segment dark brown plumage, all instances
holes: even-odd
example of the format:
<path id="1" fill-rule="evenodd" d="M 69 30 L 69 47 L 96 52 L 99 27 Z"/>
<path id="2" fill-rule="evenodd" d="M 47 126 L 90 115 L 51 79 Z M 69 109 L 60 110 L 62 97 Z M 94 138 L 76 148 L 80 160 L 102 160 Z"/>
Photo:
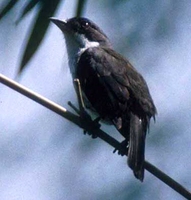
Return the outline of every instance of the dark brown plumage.
<path id="1" fill-rule="evenodd" d="M 94 47 L 86 50 L 81 56 L 78 62 L 77 74 L 76 75 L 80 81 L 82 89 L 87 98 L 93 107 L 99 114 L 103 118 L 111 120 L 118 130 L 126 139 L 129 143 L 128 162 L 129 166 L 133 169 L 135 176 L 142 181 L 144 177 L 144 157 L 145 139 L 150 120 L 151 117 L 155 118 L 156 110 L 146 83 L 143 78 L 132 66 L 129 62 L 110 48 L 101 47 Z"/>
<path id="2" fill-rule="evenodd" d="M 144 163 L 145 139 L 147 131 L 149 127 L 150 120 L 153 116 L 154 120 L 157 112 L 149 91 L 147 84 L 143 78 L 130 63 L 119 54 L 113 50 L 108 38 L 98 26 L 88 19 L 84 18 L 73 18 L 63 21 L 56 19 L 51 19 L 62 31 L 65 37 L 68 54 L 70 70 L 72 74 L 73 78 L 78 78 L 80 81 L 84 97 L 89 108 L 98 113 L 102 119 L 106 119 L 113 123 L 119 132 L 125 137 L 128 148 L 128 164 L 133 171 L 135 176 L 142 181 L 144 177 Z"/>

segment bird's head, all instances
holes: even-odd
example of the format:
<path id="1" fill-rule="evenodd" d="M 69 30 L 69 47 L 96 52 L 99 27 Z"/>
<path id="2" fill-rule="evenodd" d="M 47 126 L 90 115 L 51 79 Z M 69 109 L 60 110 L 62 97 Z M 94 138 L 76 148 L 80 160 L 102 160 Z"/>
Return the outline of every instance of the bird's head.
<path id="1" fill-rule="evenodd" d="M 107 37 L 99 27 L 94 23 L 90 20 L 86 18 L 75 17 L 67 20 L 61 20 L 53 18 L 50 18 L 51 21 L 58 26 L 63 33 L 67 42 L 71 43 L 71 42 L 75 43 L 74 42 L 78 44 L 80 48 L 83 48 L 89 46 L 100 46 L 98 45 L 104 46 L 111 47 L 109 40 Z"/>

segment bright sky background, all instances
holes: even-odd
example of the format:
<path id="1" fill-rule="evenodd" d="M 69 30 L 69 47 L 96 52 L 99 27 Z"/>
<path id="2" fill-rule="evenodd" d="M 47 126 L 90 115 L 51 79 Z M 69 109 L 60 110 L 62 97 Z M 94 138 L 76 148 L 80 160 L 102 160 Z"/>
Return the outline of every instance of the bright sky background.
<path id="1" fill-rule="evenodd" d="M 105 199 L 117 199 L 122 200 L 128 198 L 132 200 L 171 199 L 182 200 L 182 197 L 159 180 L 146 172 L 144 184 L 135 179 L 131 171 L 126 164 L 126 158 L 112 153 L 113 149 L 105 143 L 99 139 L 92 140 L 89 136 L 83 135 L 83 131 L 73 125 L 64 119 L 23 96 L 0 84 L 0 122 L 1 126 L 0 133 L 0 200 L 34 200 L 38 199 L 42 200 Z M 114 48 L 128 58 L 137 69 L 145 77 L 158 110 L 157 122 L 152 124 L 147 138 L 146 153 L 146 159 L 152 163 L 186 187 L 191 190 L 191 181 L 190 177 L 191 171 L 191 93 L 191 36 L 191 1 L 147 0 L 140 1 L 136 0 L 122 1 L 113 1 L 111 7 L 111 0 L 104 1 L 96 1 L 90 0 L 86 8 L 85 16 L 97 23 L 111 39 Z M 75 103 L 76 101 L 67 64 L 67 56 L 63 37 L 59 29 L 53 23 L 49 28 L 45 38 L 40 48 L 20 78 L 19 82 L 24 85 L 67 108 L 67 104 L 69 100 Z M 34 18 L 35 11 L 30 13 L 19 25 L 15 27 L 14 22 L 19 14 L 20 8 L 26 1 L 22 1 L 15 9 L 0 22 L 0 72 L 14 79 L 18 68 L 19 60 L 26 36 L 29 32 L 29 26 Z M 75 1 L 66 0 L 57 11 L 56 17 L 63 19 L 73 17 Z M 113 127 L 103 126 L 104 130 L 117 137 L 121 142 L 122 138 Z"/>

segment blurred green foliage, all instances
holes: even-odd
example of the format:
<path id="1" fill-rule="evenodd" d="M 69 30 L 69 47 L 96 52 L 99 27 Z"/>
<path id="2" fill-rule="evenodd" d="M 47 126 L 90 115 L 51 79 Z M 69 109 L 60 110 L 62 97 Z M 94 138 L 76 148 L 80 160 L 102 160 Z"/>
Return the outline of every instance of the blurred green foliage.
<path id="1" fill-rule="evenodd" d="M 29 0 L 23 8 L 20 8 L 21 12 L 19 13 L 21 13 L 18 19 L 16 19 L 15 23 L 17 24 L 22 21 L 23 18 L 38 5 L 38 10 L 36 14 L 35 20 L 33 25 L 29 24 L 29 26 L 32 26 L 31 32 L 28 35 L 27 42 L 25 47 L 23 51 L 18 72 L 20 74 L 25 68 L 39 47 L 45 35 L 47 30 L 50 23 L 49 17 L 54 16 L 54 14 L 62 1 L 63 0 Z M 5 16 L 11 12 L 11 11 L 16 5 L 19 1 L 20 0 L 11 0 L 7 1 L 4 1 L 4 5 L 3 8 L 0 8 L 0 20 Z M 85 5 L 87 1 L 85 0 L 78 0 L 76 8 L 76 16 L 81 16 L 83 12 Z"/>

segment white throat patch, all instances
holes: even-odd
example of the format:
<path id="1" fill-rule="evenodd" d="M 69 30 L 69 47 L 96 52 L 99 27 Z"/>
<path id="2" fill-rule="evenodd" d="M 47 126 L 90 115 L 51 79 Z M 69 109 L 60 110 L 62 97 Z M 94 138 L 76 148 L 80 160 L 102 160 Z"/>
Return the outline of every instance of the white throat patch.
<path id="1" fill-rule="evenodd" d="M 85 39 L 84 35 L 79 35 L 78 38 L 80 42 L 82 47 L 79 49 L 78 55 L 80 56 L 83 52 L 89 48 L 96 47 L 100 46 L 99 45 L 99 43 L 94 41 L 89 41 L 86 37 Z"/>
<path id="2" fill-rule="evenodd" d="M 66 41 L 66 45 L 68 54 L 69 64 L 70 70 L 73 77 L 74 78 L 75 78 L 76 72 L 76 68 L 75 68 L 79 58 L 80 58 L 81 54 L 89 48 L 96 47 L 98 47 L 100 42 L 90 41 L 83 35 L 77 34 L 74 36 L 75 35 L 66 34 L 65 37 Z"/>

